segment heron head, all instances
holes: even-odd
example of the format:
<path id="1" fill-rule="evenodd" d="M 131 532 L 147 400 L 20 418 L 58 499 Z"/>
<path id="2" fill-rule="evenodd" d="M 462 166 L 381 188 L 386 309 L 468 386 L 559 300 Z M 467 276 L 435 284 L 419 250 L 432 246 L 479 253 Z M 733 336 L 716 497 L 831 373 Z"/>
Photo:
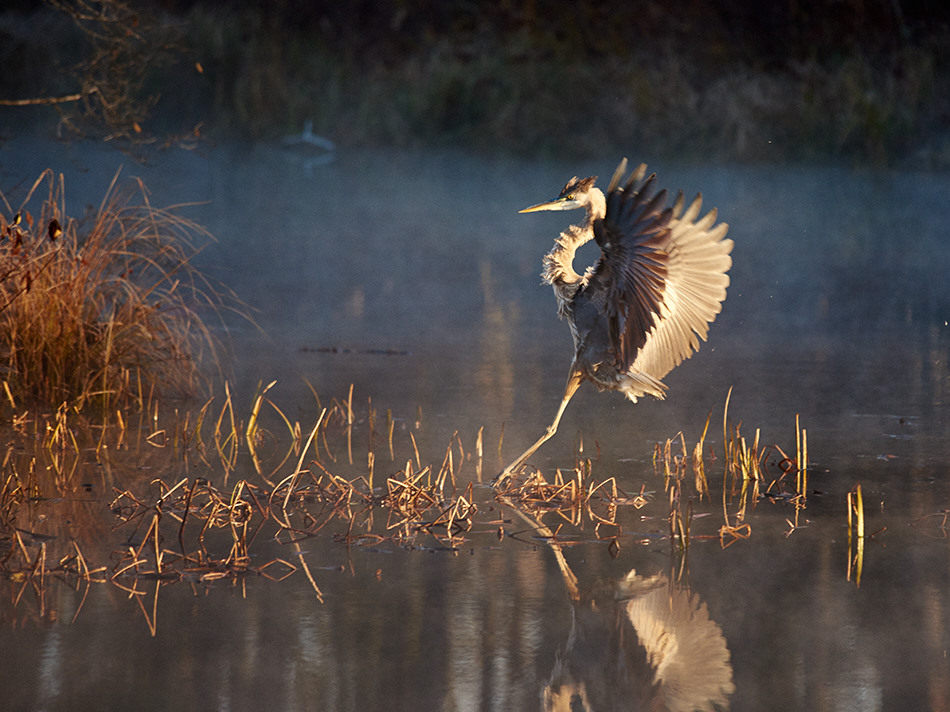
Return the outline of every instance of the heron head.
<path id="1" fill-rule="evenodd" d="M 546 210 L 568 210 L 586 207 L 590 204 L 590 195 L 597 177 L 593 176 L 584 179 L 572 178 L 564 187 L 557 198 L 524 209 L 518 212 L 525 213 Z"/>

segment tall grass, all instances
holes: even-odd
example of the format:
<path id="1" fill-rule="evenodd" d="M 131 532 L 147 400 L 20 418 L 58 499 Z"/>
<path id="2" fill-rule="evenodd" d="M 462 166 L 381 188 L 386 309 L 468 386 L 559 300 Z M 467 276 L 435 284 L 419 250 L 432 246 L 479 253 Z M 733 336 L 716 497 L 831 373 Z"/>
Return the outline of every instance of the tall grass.
<path id="1" fill-rule="evenodd" d="M 0 375 L 14 396 L 53 405 L 95 403 L 112 408 L 141 404 L 155 395 L 190 395 L 200 390 L 203 379 L 200 367 L 203 355 L 217 353 L 217 341 L 202 319 L 202 314 L 215 314 L 222 303 L 220 296 L 190 262 L 196 253 L 194 241 L 211 237 L 204 229 L 170 209 L 152 207 L 145 186 L 135 179 L 120 186 L 117 173 L 98 208 L 79 220 L 66 214 L 64 180 L 48 169 L 41 174 L 16 209 L 0 192 Z"/>

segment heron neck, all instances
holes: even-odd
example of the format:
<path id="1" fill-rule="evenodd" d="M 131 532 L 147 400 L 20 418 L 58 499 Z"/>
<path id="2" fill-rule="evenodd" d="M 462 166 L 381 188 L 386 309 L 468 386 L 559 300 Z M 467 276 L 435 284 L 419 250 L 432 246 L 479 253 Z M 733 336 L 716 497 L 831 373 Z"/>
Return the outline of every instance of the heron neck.
<path id="1" fill-rule="evenodd" d="M 599 189 L 593 188 L 590 192 L 584 221 L 576 225 L 571 225 L 556 238 L 554 248 L 544 257 L 543 281 L 556 287 L 577 284 L 583 279 L 573 268 L 573 262 L 577 249 L 593 238 L 593 224 L 595 220 L 602 219 L 606 212 L 606 204 L 604 195 Z"/>

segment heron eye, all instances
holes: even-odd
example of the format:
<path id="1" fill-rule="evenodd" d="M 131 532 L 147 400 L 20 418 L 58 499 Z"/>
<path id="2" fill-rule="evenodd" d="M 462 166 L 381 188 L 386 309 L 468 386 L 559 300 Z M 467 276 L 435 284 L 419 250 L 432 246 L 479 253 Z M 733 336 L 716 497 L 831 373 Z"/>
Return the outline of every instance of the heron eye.
<path id="1" fill-rule="evenodd" d="M 575 197 L 574 194 L 570 194 L 566 196 L 567 201 L 568 200 L 574 200 Z"/>

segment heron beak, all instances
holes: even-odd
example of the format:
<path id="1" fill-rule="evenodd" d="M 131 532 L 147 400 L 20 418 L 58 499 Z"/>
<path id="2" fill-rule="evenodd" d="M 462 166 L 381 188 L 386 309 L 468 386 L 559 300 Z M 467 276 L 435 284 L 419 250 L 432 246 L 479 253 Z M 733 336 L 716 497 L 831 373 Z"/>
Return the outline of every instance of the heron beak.
<path id="1" fill-rule="evenodd" d="M 542 203 L 520 210 L 519 213 L 527 213 L 546 210 L 557 210 L 561 209 L 565 202 L 563 198 L 560 198 Z"/>

